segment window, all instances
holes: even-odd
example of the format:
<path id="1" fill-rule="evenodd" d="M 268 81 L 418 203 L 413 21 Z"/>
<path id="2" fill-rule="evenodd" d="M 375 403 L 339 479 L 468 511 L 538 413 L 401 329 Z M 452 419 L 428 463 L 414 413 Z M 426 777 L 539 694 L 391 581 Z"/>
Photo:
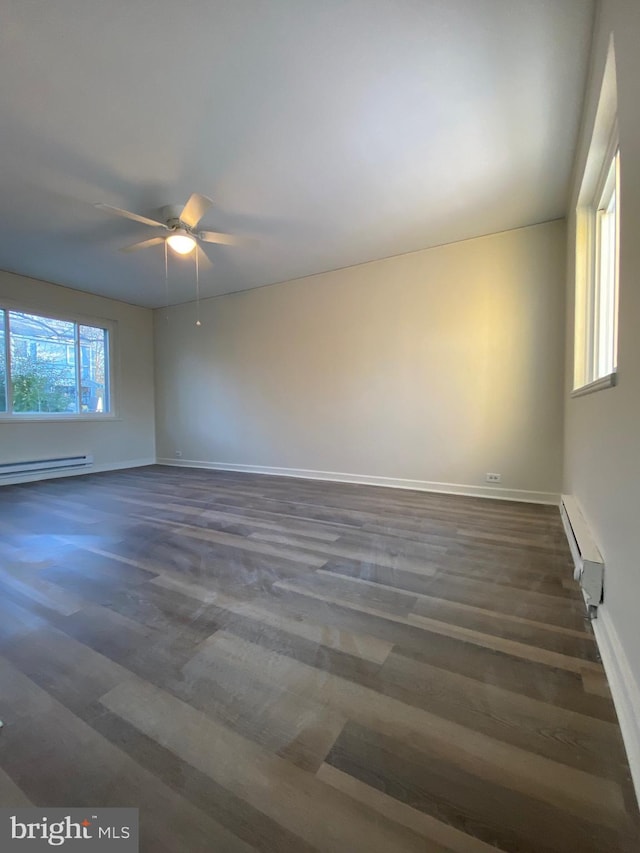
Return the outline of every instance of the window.
<path id="1" fill-rule="evenodd" d="M 587 233 L 582 249 L 585 255 L 581 278 L 576 287 L 583 290 L 582 298 L 575 303 L 582 306 L 576 316 L 576 325 L 582 328 L 576 330 L 576 343 L 581 340 L 581 346 L 576 352 L 576 364 L 575 387 L 579 389 L 599 383 L 596 387 L 612 384 L 617 368 L 618 265 L 619 223 L 619 152 L 616 148 L 612 156 L 607 156 L 590 205 L 580 212 L 584 218 L 583 231 Z"/>
<path id="2" fill-rule="evenodd" d="M 574 367 L 574 396 L 615 385 L 618 353 L 618 271 L 620 223 L 620 159 L 616 120 L 617 104 L 613 42 L 611 40 L 607 57 L 599 102 L 576 209 L 576 265 Z"/>
<path id="3" fill-rule="evenodd" d="M 619 151 L 616 151 L 609 165 L 595 215 L 595 256 L 593 330 L 593 360 L 592 381 L 615 373 L 617 366 L 617 314 L 618 292 L 618 245 L 619 223 L 618 219 Z"/>
<path id="4" fill-rule="evenodd" d="M 110 413 L 109 350 L 109 328 L 5 308 L 0 308 L 0 414 L 6 417 L 69 416 L 90 416 Z"/>

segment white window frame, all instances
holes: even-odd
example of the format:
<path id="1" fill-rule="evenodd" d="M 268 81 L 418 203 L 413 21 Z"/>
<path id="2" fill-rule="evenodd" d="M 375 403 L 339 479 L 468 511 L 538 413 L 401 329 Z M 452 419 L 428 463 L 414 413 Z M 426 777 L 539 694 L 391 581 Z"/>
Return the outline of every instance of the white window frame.
<path id="1" fill-rule="evenodd" d="M 116 371 L 117 324 L 114 320 L 51 310 L 45 307 L 8 300 L 0 300 L 0 311 L 5 311 L 5 348 L 7 412 L 0 412 L 0 423 L 86 421 L 94 422 L 119 420 L 116 405 L 117 400 L 115 375 Z M 12 396 L 10 354 L 10 324 L 9 315 L 10 311 L 30 314 L 44 318 L 75 323 L 76 349 L 76 381 L 79 396 L 81 391 L 78 345 L 79 326 L 84 325 L 107 330 L 107 339 L 105 360 L 107 365 L 107 390 L 106 397 L 109 403 L 109 411 L 105 413 L 97 412 L 28 412 L 12 412 Z M 78 409 L 82 403 L 78 396 Z"/>
<path id="2" fill-rule="evenodd" d="M 596 343 L 594 349 L 595 379 L 617 371 L 617 347 L 619 268 L 620 192 L 619 168 L 620 156 L 616 137 L 616 145 L 602 189 L 596 215 L 596 286 L 595 298 L 600 307 L 597 313 Z M 608 234 L 603 235 L 603 227 L 606 220 Z M 610 210 L 612 202 L 616 202 L 614 209 Z M 606 252 L 604 263 L 601 255 Z"/>
<path id="3" fill-rule="evenodd" d="M 614 47 L 611 39 L 603 75 L 600 97 L 576 208 L 576 239 L 574 355 L 573 397 L 616 386 L 618 365 L 618 302 L 619 280 L 620 202 L 620 158 L 617 119 L 617 102 Z M 607 240 L 603 228 L 607 209 L 614 195 L 616 204 L 611 239 Z M 609 256 L 608 262 L 602 263 L 603 251 Z"/>

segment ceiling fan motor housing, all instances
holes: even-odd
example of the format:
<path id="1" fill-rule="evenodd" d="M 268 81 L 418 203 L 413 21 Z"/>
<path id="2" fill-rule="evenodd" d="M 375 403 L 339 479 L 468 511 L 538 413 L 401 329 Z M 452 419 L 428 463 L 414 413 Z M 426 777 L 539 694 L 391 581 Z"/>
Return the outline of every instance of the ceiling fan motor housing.
<path id="1" fill-rule="evenodd" d="M 161 210 L 161 214 L 163 219 L 166 223 L 167 228 L 172 231 L 182 231 L 194 236 L 198 233 L 179 218 L 182 211 L 182 206 L 178 205 L 166 205 Z"/>

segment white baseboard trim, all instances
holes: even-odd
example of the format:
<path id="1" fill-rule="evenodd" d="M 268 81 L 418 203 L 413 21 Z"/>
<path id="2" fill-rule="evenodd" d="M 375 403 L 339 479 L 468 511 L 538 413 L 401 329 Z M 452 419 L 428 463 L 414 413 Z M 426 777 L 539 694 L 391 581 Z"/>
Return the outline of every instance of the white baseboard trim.
<path id="1" fill-rule="evenodd" d="M 147 458 L 127 460 L 109 463 L 94 464 L 84 468 L 64 470 L 65 469 L 57 469 L 47 472 L 38 472 L 28 473 L 4 479 L 0 482 L 0 486 L 11 485 L 65 477 L 78 476 L 94 473 L 140 467 L 157 464 L 154 457 Z"/>
<path id="2" fill-rule="evenodd" d="M 591 621 L 594 631 L 616 710 L 627 755 L 637 799 L 640 806 L 640 718 L 638 714 L 640 707 L 640 687 L 634 677 L 627 657 L 606 605 L 599 605 L 597 618 Z"/>
<path id="3" fill-rule="evenodd" d="M 448 494 L 541 504 L 559 505 L 560 493 L 531 491 L 461 484 L 445 483 L 370 475 L 301 469 L 272 467 L 265 466 L 166 458 L 158 458 L 156 463 L 161 465 L 263 474 L 267 475 L 350 483 Z"/>

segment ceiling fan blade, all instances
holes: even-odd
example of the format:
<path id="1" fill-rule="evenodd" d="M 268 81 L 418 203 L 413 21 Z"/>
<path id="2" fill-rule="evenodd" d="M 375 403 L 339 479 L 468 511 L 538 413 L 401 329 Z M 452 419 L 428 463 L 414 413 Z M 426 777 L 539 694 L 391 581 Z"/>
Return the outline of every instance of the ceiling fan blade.
<path id="1" fill-rule="evenodd" d="M 121 252 L 130 252 L 160 244 L 166 241 L 164 237 L 155 237 L 147 240 L 138 242 L 120 249 Z"/>
<path id="2" fill-rule="evenodd" d="M 191 228 L 194 228 L 213 204 L 212 200 L 205 196 L 197 193 L 193 193 L 185 205 L 180 215 L 180 220 Z"/>
<path id="3" fill-rule="evenodd" d="M 201 240 L 206 243 L 224 244 L 225 245 L 249 247 L 259 245 L 255 239 L 217 232 L 209 231 L 201 231 L 198 235 Z"/>
<path id="4" fill-rule="evenodd" d="M 199 268 L 201 272 L 207 272 L 213 268 L 213 264 L 207 254 L 201 246 L 198 246 L 198 260 Z"/>
<path id="5" fill-rule="evenodd" d="M 116 215 L 151 226 L 158 227 L 167 228 L 166 224 L 116 207 L 106 204 L 98 203 L 93 206 L 99 209 L 107 212 Z"/>

